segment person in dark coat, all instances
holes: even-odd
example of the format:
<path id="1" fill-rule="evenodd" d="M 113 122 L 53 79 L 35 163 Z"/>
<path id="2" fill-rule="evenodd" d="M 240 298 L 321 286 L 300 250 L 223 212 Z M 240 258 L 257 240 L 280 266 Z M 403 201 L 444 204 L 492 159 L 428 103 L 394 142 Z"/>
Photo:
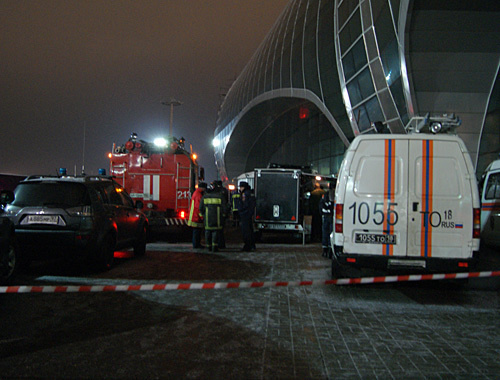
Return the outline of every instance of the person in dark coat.
<path id="1" fill-rule="evenodd" d="M 251 188 L 247 182 L 240 182 L 239 186 L 240 192 L 240 197 L 237 203 L 238 213 L 240 220 L 240 225 L 243 237 L 244 245 L 241 251 L 252 251 L 256 249 L 255 242 L 253 227 L 253 218 L 254 216 L 256 203 L 255 198 L 251 192 Z"/>
<path id="2" fill-rule="evenodd" d="M 321 215 L 319 211 L 319 204 L 325 192 L 319 183 L 315 183 L 315 189 L 311 193 L 309 203 L 310 201 L 310 208 L 312 216 L 312 222 L 311 241 L 315 242 L 321 240 L 322 234 L 322 219 Z"/>
<path id="3" fill-rule="evenodd" d="M 213 191 L 213 188 L 211 191 L 207 191 L 203 197 L 200 204 L 200 215 L 203 217 L 205 230 L 205 237 L 207 249 L 217 253 L 218 250 L 219 234 L 222 229 L 225 218 L 228 212 L 228 206 L 227 201 L 224 200 L 221 192 Z"/>
<path id="4" fill-rule="evenodd" d="M 322 221 L 322 250 L 323 248 L 322 256 L 330 258 L 332 257 L 331 245 L 330 240 L 330 235 L 333 230 L 333 218 L 334 202 L 330 198 L 330 192 L 328 191 L 323 195 L 319 205 L 319 210 L 321 215 Z"/>

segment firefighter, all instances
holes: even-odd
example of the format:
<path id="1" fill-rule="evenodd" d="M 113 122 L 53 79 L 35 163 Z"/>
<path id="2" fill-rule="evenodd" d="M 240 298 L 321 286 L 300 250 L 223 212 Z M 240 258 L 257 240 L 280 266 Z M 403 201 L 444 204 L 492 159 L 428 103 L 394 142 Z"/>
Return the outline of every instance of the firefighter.
<path id="1" fill-rule="evenodd" d="M 232 226 L 235 227 L 239 226 L 239 225 L 238 204 L 241 196 L 238 189 L 234 189 L 231 194 L 232 214 Z"/>
<path id="2" fill-rule="evenodd" d="M 255 240 L 253 228 L 253 218 L 255 211 L 255 204 L 256 206 L 255 198 L 252 194 L 250 186 L 247 182 L 240 182 L 239 186 L 240 192 L 240 197 L 238 203 L 238 212 L 240 221 L 240 225 L 243 237 L 244 242 L 244 246 L 240 251 L 254 251 L 256 248 L 255 244 Z"/>
<path id="3" fill-rule="evenodd" d="M 213 252 L 218 252 L 219 234 L 223 227 L 223 222 L 228 212 L 227 201 L 223 199 L 223 195 L 221 191 L 216 191 L 212 188 L 206 192 L 203 197 L 200 204 L 200 214 L 204 220 L 205 234 L 206 247 Z"/>
<path id="4" fill-rule="evenodd" d="M 224 231 L 225 226 L 226 222 L 226 218 L 229 213 L 230 206 L 229 203 L 229 193 L 227 189 L 223 185 L 222 181 L 218 180 L 214 180 L 212 184 L 214 190 L 212 191 L 222 194 L 223 202 L 226 203 L 226 210 L 227 210 L 226 214 L 222 219 L 222 227 L 218 234 L 218 249 L 225 249 L 226 247 Z"/>
<path id="5" fill-rule="evenodd" d="M 203 182 L 200 182 L 197 189 L 196 189 L 191 198 L 190 210 L 187 225 L 193 228 L 193 232 L 192 239 L 193 248 L 204 248 L 201 244 L 201 234 L 203 227 L 203 220 L 200 214 L 200 205 L 203 195 L 207 188 L 207 184 Z"/>

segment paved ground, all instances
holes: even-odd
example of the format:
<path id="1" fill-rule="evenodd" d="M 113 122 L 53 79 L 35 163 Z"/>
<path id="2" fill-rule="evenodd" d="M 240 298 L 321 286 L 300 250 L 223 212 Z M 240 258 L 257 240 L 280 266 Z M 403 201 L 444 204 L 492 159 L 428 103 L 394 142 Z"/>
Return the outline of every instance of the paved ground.
<path id="1" fill-rule="evenodd" d="M 102 294 L 6 295 L 0 296 L 0 378 L 116 378 L 313 379 L 432 379 L 451 378 L 500 379 L 500 283 L 498 278 L 468 282 L 433 282 L 348 286 L 290 287 L 286 288 L 172 291 Z M 319 244 L 259 244 L 257 252 L 241 253 L 234 244 L 227 250 L 214 254 L 199 250 L 193 251 L 188 244 L 148 244 L 148 253 L 144 258 L 123 259 L 109 272 L 103 274 L 73 273 L 59 267 L 36 266 L 21 280 L 36 283 L 125 283 L 281 280 L 321 280 L 330 278 L 329 261 L 321 257 Z M 482 265 L 488 268 L 500 262 L 491 251 Z"/>

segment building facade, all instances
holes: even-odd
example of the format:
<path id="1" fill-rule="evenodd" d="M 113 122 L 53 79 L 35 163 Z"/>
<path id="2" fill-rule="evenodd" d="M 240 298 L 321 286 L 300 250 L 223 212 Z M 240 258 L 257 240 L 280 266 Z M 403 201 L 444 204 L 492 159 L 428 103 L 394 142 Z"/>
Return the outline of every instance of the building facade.
<path id="1" fill-rule="evenodd" d="M 338 171 L 345 149 L 356 135 L 375 132 L 372 122 L 383 122 L 387 133 L 407 133 L 405 128 L 413 116 L 456 114 L 463 121 L 457 132 L 465 142 L 479 172 L 500 153 L 500 1 L 493 0 L 291 0 L 260 46 L 227 93 L 219 111 L 214 139 L 216 165 L 223 180 L 230 180 L 242 173 L 273 163 L 287 165 L 310 166 L 320 174 L 327 175 Z"/>

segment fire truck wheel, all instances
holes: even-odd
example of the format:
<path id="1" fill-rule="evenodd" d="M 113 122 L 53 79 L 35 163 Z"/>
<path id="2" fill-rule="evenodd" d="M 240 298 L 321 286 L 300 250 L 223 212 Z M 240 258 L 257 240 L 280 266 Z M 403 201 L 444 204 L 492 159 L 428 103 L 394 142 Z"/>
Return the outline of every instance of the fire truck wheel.
<path id="1" fill-rule="evenodd" d="M 113 235 L 109 233 L 105 235 L 98 248 L 97 262 L 96 262 L 98 269 L 107 270 L 111 268 L 113 264 L 114 259 L 114 255 L 115 241 Z"/>
<path id="2" fill-rule="evenodd" d="M 140 235 L 137 240 L 133 247 L 134 253 L 134 255 L 139 256 L 144 256 L 146 252 L 147 235 L 147 231 L 145 226 L 143 226 Z"/>

